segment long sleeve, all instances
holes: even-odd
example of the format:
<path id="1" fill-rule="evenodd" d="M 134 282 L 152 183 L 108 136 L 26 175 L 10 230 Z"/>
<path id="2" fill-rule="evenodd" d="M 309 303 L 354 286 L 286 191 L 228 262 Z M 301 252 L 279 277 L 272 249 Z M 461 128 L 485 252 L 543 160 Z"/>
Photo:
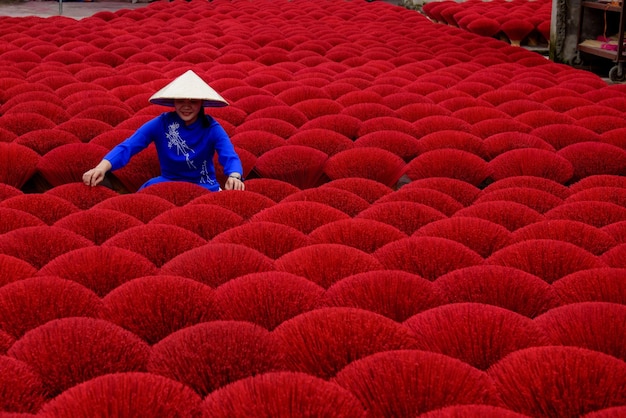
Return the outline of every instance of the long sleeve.
<path id="1" fill-rule="evenodd" d="M 116 170 L 125 166 L 135 154 L 146 148 L 154 139 L 155 128 L 161 125 L 158 117 L 141 126 L 136 132 L 127 139 L 112 149 L 112 150 L 103 157 L 110 162 L 112 166 L 111 170 Z"/>
<path id="2" fill-rule="evenodd" d="M 217 125 L 213 127 L 216 142 L 215 148 L 218 155 L 218 161 L 223 168 L 224 174 L 229 175 L 236 172 L 242 175 L 244 174 L 241 161 L 235 150 L 233 145 L 224 129 L 217 122 L 213 122 Z"/>

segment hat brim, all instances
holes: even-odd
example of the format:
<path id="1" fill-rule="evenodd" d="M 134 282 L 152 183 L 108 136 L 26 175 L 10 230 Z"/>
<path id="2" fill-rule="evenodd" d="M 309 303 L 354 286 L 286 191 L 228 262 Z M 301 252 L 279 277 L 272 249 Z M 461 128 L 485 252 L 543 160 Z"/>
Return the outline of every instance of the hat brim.
<path id="1" fill-rule="evenodd" d="M 196 74 L 191 70 L 189 70 L 158 91 L 149 98 L 149 102 L 155 104 L 170 107 L 174 107 L 175 100 L 179 99 L 189 99 L 202 100 L 202 107 L 224 107 L 229 105 L 229 103 Z"/>
<path id="2" fill-rule="evenodd" d="M 179 98 L 154 98 L 149 100 L 150 103 L 157 105 L 168 107 L 174 107 L 174 103 L 176 99 L 181 99 Z M 197 99 L 202 101 L 202 106 L 206 108 L 207 107 L 225 107 L 229 105 L 229 103 L 225 101 L 208 99 Z M 195 99 L 193 98 L 187 98 L 190 99 Z"/>

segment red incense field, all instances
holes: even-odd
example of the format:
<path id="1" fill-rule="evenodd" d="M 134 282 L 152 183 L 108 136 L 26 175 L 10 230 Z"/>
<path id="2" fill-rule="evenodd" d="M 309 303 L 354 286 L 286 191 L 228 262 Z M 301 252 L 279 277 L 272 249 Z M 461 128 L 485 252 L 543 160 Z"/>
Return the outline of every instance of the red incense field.
<path id="1" fill-rule="evenodd" d="M 450 25 L 436 24 L 417 12 L 381 2 L 316 0 L 312 1 L 175 1 L 81 19 L 0 17 L 0 412 L 1 418 L 48 417 L 565 417 L 612 418 L 626 414 L 626 86 L 607 84 L 597 75 L 554 63 L 533 52 Z M 167 183 L 136 190 L 160 171 L 154 148 L 149 147 L 109 178 L 109 187 L 87 188 L 80 176 L 143 123 L 168 109 L 147 103 L 151 94 L 191 68 L 232 104 L 209 112 L 228 132 L 245 166 L 246 191 L 211 193 L 194 184 Z"/>

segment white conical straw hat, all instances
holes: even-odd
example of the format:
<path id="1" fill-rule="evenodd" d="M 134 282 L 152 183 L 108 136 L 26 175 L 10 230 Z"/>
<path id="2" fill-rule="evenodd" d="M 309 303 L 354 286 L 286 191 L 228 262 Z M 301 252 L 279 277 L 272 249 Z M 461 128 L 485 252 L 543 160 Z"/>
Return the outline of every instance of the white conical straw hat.
<path id="1" fill-rule="evenodd" d="M 223 107 L 230 104 L 195 73 L 191 70 L 189 70 L 174 80 L 151 96 L 149 100 L 151 103 L 159 105 L 173 107 L 175 99 L 198 99 L 203 100 L 203 107 Z"/>

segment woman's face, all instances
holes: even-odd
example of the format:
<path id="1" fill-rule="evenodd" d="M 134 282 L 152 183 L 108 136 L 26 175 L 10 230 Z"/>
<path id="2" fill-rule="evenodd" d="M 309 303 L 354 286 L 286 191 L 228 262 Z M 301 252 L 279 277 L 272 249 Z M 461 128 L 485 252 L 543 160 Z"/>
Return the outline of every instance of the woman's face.
<path id="1" fill-rule="evenodd" d="M 202 100 L 198 99 L 176 99 L 174 102 L 175 110 L 179 117 L 184 121 L 186 125 L 190 125 L 196 121 L 202 108 Z"/>

